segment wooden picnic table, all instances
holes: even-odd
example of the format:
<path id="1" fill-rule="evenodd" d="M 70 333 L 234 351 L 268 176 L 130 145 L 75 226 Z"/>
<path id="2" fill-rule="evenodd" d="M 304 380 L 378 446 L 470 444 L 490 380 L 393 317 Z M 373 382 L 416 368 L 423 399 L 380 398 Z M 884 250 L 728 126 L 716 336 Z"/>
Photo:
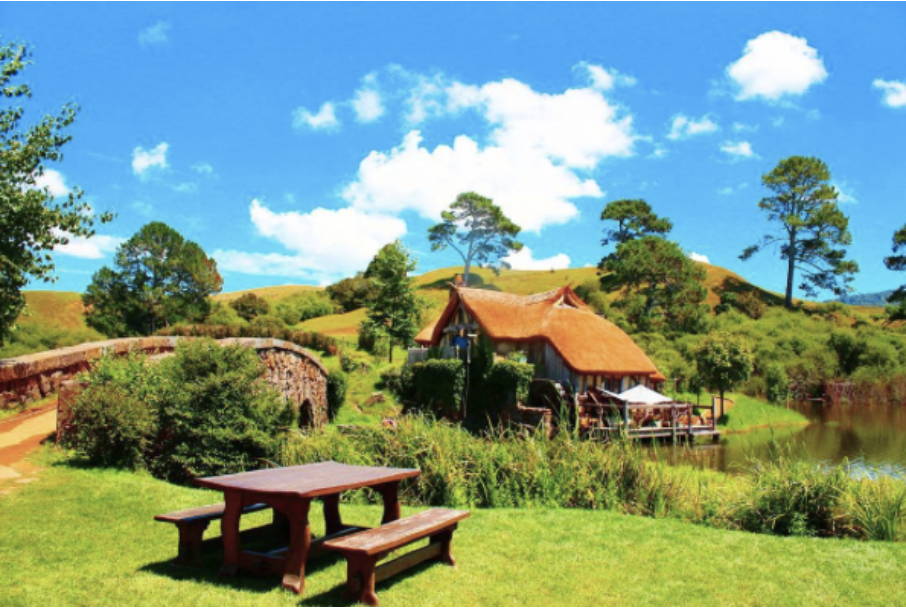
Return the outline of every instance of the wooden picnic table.
<path id="1" fill-rule="evenodd" d="M 319 545 L 325 541 L 364 529 L 344 525 L 339 512 L 340 494 L 345 491 L 367 487 L 381 493 L 384 509 L 381 525 L 400 519 L 399 485 L 402 480 L 419 476 L 420 470 L 354 466 L 331 462 L 313 464 L 260 470 L 237 474 L 196 479 L 195 483 L 200 486 L 223 491 L 226 505 L 224 515 L 221 521 L 224 557 L 220 573 L 224 576 L 233 576 L 241 569 L 258 574 L 273 572 L 283 574 L 282 586 L 299 594 L 305 593 L 305 564 L 312 551 L 313 544 L 308 516 L 312 499 L 323 500 L 326 535 L 317 541 Z M 288 525 L 289 545 L 287 549 L 265 553 L 243 551 L 240 545 L 239 525 L 243 508 L 258 503 L 267 504 L 284 517 Z"/>

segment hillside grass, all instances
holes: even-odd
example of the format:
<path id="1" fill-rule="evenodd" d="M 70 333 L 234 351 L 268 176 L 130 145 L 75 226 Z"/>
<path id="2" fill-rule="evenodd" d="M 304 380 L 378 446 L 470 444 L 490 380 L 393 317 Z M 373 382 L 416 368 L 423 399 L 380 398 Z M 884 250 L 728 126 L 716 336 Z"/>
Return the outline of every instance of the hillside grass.
<path id="1" fill-rule="evenodd" d="M 316 291 L 323 291 L 323 287 L 304 285 L 284 285 L 258 288 L 217 294 L 212 296 L 212 300 L 228 303 L 237 299 L 245 294 L 252 293 L 266 300 L 272 305 L 294 297 L 299 295 Z"/>
<path id="2" fill-rule="evenodd" d="M 417 568 L 378 585 L 377 591 L 384 606 L 787 605 L 906 605 L 906 587 L 895 582 L 906 578 L 906 544 L 781 537 L 718 530 L 668 519 L 652 519 L 599 511 L 552 509 L 473 510 L 454 537 L 455 569 L 440 565 Z M 143 474 L 69 466 L 48 449 L 38 457 L 45 468 L 36 480 L 0 498 L 0 605 L 211 606 L 341 606 L 345 564 L 334 557 L 309 563 L 303 599 L 280 589 L 278 579 L 243 576 L 230 580 L 216 576 L 220 553 L 209 554 L 204 569 L 177 568 L 169 564 L 176 551 L 176 529 L 153 521 L 154 514 L 220 501 L 218 493 L 166 484 Z M 381 515 L 380 507 L 344 504 L 342 510 L 345 521 L 376 526 Z M 316 535 L 323 530 L 319 504 L 314 504 L 311 519 Z M 250 516 L 252 525 L 267 521 L 267 513 Z M 404 516 L 420 510 L 403 507 Z M 207 535 L 217 536 L 216 524 Z"/>

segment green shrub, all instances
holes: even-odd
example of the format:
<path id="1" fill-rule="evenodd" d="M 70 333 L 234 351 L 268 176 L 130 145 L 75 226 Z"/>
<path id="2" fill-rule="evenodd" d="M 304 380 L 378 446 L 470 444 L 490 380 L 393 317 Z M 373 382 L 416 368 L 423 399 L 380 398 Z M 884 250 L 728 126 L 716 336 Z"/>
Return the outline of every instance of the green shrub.
<path id="1" fill-rule="evenodd" d="M 348 390 L 348 377 L 342 370 L 333 370 L 328 374 L 327 384 L 328 417 L 330 421 L 334 421 L 340 410 L 345 401 Z"/>
<path id="2" fill-rule="evenodd" d="M 391 365 L 380 372 L 380 387 L 389 391 L 401 401 L 411 401 L 414 397 L 414 380 L 413 367 L 405 364 Z"/>
<path id="3" fill-rule="evenodd" d="M 285 322 L 278 317 L 270 315 L 263 315 L 254 318 L 249 324 L 249 331 L 253 337 L 279 338 L 285 334 L 286 330 Z"/>
<path id="4" fill-rule="evenodd" d="M 176 482 L 185 482 L 195 477 L 238 472 L 258 467 L 260 459 L 273 457 L 277 451 L 282 429 L 292 425 L 296 415 L 293 407 L 261 379 L 262 365 L 255 350 L 236 345 L 222 347 L 209 339 L 179 343 L 174 356 L 155 362 L 143 357 L 103 359 L 87 377 L 88 386 L 73 405 L 73 429 L 65 435 L 65 441 L 95 464 L 135 468 L 146 467 L 157 477 Z"/>
<path id="5" fill-rule="evenodd" d="M 785 404 L 790 396 L 790 382 L 784 365 L 775 361 L 769 365 L 765 374 L 765 394 L 769 402 L 780 405 Z"/>
<path id="6" fill-rule="evenodd" d="M 270 458 L 278 448 L 280 431 L 294 424 L 296 415 L 292 406 L 261 378 L 263 369 L 257 353 L 252 349 L 236 345 L 222 346 L 206 339 L 180 343 L 174 356 L 161 362 L 169 382 L 169 390 L 163 395 L 159 416 L 159 439 L 151 470 L 157 476 L 171 481 L 184 482 L 196 477 L 240 472 L 260 466 L 260 459 Z"/>
<path id="7" fill-rule="evenodd" d="M 358 372 L 367 373 L 372 364 L 372 359 L 368 354 L 356 351 L 344 350 L 339 355 L 340 364 L 343 371 L 347 373 L 353 373 Z"/>
<path id="8" fill-rule="evenodd" d="M 369 352 L 375 356 L 382 357 L 389 353 L 390 345 L 390 341 L 388 335 L 366 319 L 360 324 L 358 339 L 358 347 L 362 350 Z"/>
<path id="9" fill-rule="evenodd" d="M 754 290 L 750 290 L 745 292 L 739 296 L 736 304 L 740 310 L 751 318 L 755 320 L 761 319 L 766 311 L 767 305 L 760 293 Z"/>
<path id="10" fill-rule="evenodd" d="M 118 468 L 137 469 L 146 467 L 146 458 L 157 434 L 159 400 L 164 388 L 164 379 L 157 368 L 143 357 L 131 355 L 120 359 L 104 358 L 97 363 L 94 370 L 87 378 L 87 384 L 71 406 L 70 430 L 63 436 L 63 445 L 77 449 L 91 464 Z"/>
<path id="11" fill-rule="evenodd" d="M 211 312 L 205 320 L 205 324 L 232 326 L 240 326 L 248 322 L 240 316 L 235 309 L 220 302 L 214 301 Z"/>
<path id="12" fill-rule="evenodd" d="M 435 359 L 412 365 L 414 402 L 413 408 L 426 413 L 430 413 L 439 418 L 457 418 L 465 385 L 465 365 L 460 359 Z"/>
<path id="13" fill-rule="evenodd" d="M 270 311 L 270 304 L 263 298 L 254 293 L 249 292 L 230 302 L 230 307 L 234 309 L 241 318 L 250 321 L 256 317 L 263 315 L 267 315 Z"/>

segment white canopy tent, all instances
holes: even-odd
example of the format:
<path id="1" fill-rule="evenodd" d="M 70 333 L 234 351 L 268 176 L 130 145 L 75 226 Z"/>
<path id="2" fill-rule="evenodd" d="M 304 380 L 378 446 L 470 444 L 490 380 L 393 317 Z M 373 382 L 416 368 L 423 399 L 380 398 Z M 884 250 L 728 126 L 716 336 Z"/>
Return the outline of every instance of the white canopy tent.
<path id="1" fill-rule="evenodd" d="M 643 385 L 638 385 L 616 396 L 627 403 L 634 404 L 655 405 L 669 403 L 673 403 L 673 399 L 650 389 Z"/>

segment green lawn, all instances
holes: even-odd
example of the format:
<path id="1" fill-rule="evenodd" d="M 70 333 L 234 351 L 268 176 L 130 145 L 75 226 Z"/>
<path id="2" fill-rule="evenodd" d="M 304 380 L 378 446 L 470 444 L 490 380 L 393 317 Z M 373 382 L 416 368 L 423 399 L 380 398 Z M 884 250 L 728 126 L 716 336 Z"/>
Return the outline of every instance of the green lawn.
<path id="1" fill-rule="evenodd" d="M 906 544 L 782 538 L 723 531 L 681 522 L 576 510 L 479 510 L 461 525 L 453 546 L 459 565 L 455 570 L 436 565 L 404 574 L 377 587 L 383 605 L 424 606 L 447 605 L 505 606 L 510 605 L 905 605 L 906 588 L 898 582 L 906 578 Z M 227 580 L 216 577 L 217 555 L 212 555 L 207 568 L 200 570 L 174 568 L 167 563 L 176 550 L 176 530 L 151 520 L 156 513 L 218 501 L 215 493 L 169 485 L 142 474 L 68 467 L 47 451 L 38 456 L 47 466 L 36 481 L 0 498 L 0 604 L 5 605 L 296 606 L 300 599 L 279 589 L 277 579 L 258 579 L 248 576 Z M 308 592 L 300 605 L 343 605 L 340 588 L 346 572 L 342 562 L 327 560 L 309 566 Z M 346 521 L 375 524 L 381 514 L 375 506 L 343 505 Z"/>
<path id="2" fill-rule="evenodd" d="M 724 416 L 718 422 L 724 433 L 730 434 L 745 432 L 760 428 L 791 426 L 800 426 L 809 424 L 807 417 L 795 410 L 773 405 L 759 399 L 740 394 L 727 394 L 728 398 L 733 400 L 735 404 L 733 408 L 727 411 Z"/>

